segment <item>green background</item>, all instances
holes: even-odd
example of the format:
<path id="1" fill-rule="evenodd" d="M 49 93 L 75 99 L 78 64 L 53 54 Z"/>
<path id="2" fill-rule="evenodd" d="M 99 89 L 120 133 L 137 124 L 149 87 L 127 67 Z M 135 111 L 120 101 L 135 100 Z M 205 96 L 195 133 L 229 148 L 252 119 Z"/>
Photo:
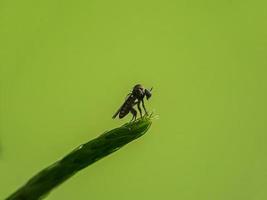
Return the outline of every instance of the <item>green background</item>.
<path id="1" fill-rule="evenodd" d="M 205 0 L 159 1 L 70 1 L 48 0 L 44 1 L 26 0 L 0 0 L 0 7 L 0 130 L 0 199 L 4 198 L 24 183 L 34 174 L 63 156 L 77 146 L 129 120 L 130 116 L 122 120 L 110 119 L 134 84 L 141 83 L 148 88 L 154 87 L 152 99 L 146 103 L 148 109 L 158 114 L 160 119 L 154 121 L 150 131 L 143 137 L 110 156 L 84 170 L 59 187 L 48 196 L 48 200 L 99 199 L 121 200 L 152 199 L 156 200 L 169 199 L 194 200 L 267 200 L 267 104 L 267 68 L 267 1 L 228 0 L 222 1 Z"/>

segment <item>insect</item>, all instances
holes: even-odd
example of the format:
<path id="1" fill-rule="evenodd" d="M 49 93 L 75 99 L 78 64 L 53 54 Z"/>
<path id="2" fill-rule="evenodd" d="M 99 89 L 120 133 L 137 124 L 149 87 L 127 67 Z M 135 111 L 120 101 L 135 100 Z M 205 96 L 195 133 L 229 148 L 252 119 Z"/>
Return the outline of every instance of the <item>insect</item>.
<path id="1" fill-rule="evenodd" d="M 138 109 L 140 113 L 141 118 L 142 116 L 142 111 L 140 105 L 142 102 L 142 106 L 146 114 L 148 114 L 144 104 L 144 97 L 146 97 L 147 101 L 152 95 L 152 93 L 151 92 L 153 88 L 152 88 L 149 90 L 145 89 L 141 84 L 138 84 L 134 86 L 132 92 L 128 94 L 125 101 L 115 114 L 112 117 L 114 120 L 119 113 L 119 118 L 121 118 L 125 117 L 130 111 L 133 116 L 131 121 L 134 120 L 136 120 L 137 114 L 137 112 L 133 107 L 137 104 Z"/>

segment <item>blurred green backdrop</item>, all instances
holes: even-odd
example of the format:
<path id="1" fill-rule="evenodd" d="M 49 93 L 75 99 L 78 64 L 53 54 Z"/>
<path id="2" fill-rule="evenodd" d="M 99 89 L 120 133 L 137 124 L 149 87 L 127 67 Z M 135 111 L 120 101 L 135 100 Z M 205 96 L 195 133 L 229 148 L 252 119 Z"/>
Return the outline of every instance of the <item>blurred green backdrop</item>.
<path id="1" fill-rule="evenodd" d="M 148 134 L 111 156 L 100 161 L 78 174 L 51 193 L 47 199 L 52 200 L 95 199 L 125 200 L 148 199 L 160 200 L 165 199 L 198 200 L 267 200 L 267 119 L 266 112 L 267 92 L 267 2 L 262 0 L 251 1 L 237 0 L 214 1 L 210 0 L 154 1 L 62 1 L 56 0 L 36 1 L 32 0 L 18 1 L 0 0 L 0 76 L 1 80 L 0 115 L 0 199 L 4 198 L 24 183 L 35 173 L 60 158 L 80 144 L 87 141 L 108 130 L 128 121 L 130 117 L 121 121 L 110 119 L 135 83 L 141 83 L 148 87 L 154 86 L 153 97 L 146 104 L 150 111 L 154 110 L 161 118 L 155 121 Z"/>

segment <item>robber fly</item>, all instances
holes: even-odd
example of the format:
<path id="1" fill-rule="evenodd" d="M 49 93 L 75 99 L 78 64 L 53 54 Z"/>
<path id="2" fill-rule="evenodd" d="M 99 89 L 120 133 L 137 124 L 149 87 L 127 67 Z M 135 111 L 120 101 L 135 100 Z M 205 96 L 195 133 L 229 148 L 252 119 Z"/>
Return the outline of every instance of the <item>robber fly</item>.
<path id="1" fill-rule="evenodd" d="M 144 104 L 144 97 L 146 96 L 147 101 L 150 97 L 151 97 L 152 93 L 151 94 L 152 88 L 149 90 L 145 89 L 141 84 L 136 84 L 138 85 L 135 85 L 131 93 L 128 94 L 124 103 L 123 104 L 113 116 L 112 118 L 113 118 L 114 120 L 119 113 L 119 118 L 122 118 L 126 116 L 130 111 L 132 115 L 133 115 L 132 120 L 135 120 L 137 116 L 137 111 L 133 108 L 137 103 L 137 106 L 141 116 L 142 118 L 142 111 L 140 105 L 142 102 L 142 106 L 146 114 L 147 114 L 147 111 Z"/>

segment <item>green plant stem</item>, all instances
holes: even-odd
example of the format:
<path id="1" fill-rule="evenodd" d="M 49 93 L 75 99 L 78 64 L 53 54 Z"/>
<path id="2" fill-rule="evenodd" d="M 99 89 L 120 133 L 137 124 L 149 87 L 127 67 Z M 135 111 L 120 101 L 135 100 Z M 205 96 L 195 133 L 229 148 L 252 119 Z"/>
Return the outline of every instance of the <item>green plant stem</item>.
<path id="1" fill-rule="evenodd" d="M 128 123 L 120 127 L 107 132 L 92 140 L 86 143 L 81 145 L 60 160 L 56 162 L 50 166 L 44 169 L 31 178 L 25 185 L 20 188 L 5 200 L 36 200 L 41 198 L 48 194 L 51 190 L 57 186 L 65 181 L 79 171 L 100 159 L 116 151 L 121 148 L 121 147 L 145 134 L 151 125 L 151 117 L 146 117 L 137 120 L 137 121 Z"/>

